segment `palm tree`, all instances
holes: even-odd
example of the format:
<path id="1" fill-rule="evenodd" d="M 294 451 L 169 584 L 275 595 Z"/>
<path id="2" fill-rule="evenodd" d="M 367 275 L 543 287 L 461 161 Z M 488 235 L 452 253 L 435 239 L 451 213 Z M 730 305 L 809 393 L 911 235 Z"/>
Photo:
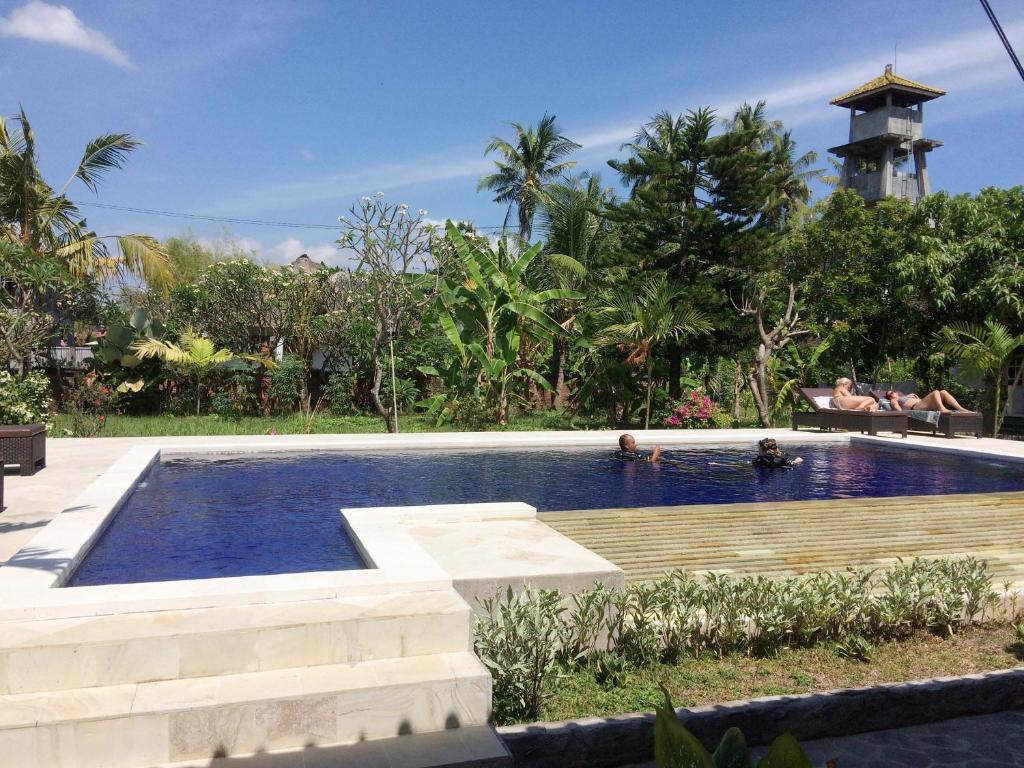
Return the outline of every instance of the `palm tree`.
<path id="1" fill-rule="evenodd" d="M 141 144 L 126 133 L 100 135 L 86 144 L 82 158 L 59 192 L 44 181 L 38 163 L 34 134 L 23 109 L 15 119 L 16 129 L 10 130 L 6 121 L 0 116 L 0 239 L 25 247 L 38 254 L 50 254 L 60 259 L 75 277 L 88 276 L 101 280 L 125 273 L 141 276 L 154 286 L 166 287 L 172 280 L 167 254 L 154 239 L 144 235 L 101 236 L 90 230 L 78 207 L 67 196 L 68 187 L 77 180 L 95 193 L 105 171 L 122 168 L 127 155 Z"/>
<path id="2" fill-rule="evenodd" d="M 275 367 L 274 362 L 265 356 L 249 354 L 237 354 L 226 348 L 217 349 L 213 341 L 187 331 L 182 335 L 180 345 L 169 341 L 148 337 L 132 344 L 131 348 L 140 359 L 158 358 L 181 370 L 184 375 L 195 382 L 196 392 L 196 416 L 201 414 L 201 401 L 204 385 L 214 371 L 245 361 L 251 362 L 269 368 Z"/>
<path id="3" fill-rule="evenodd" d="M 519 236 L 527 242 L 530 238 L 534 216 L 544 185 L 575 166 L 575 161 L 562 160 L 581 146 L 560 134 L 554 115 L 545 114 L 535 128 L 514 123 L 515 137 L 512 143 L 494 135 L 486 148 L 485 156 L 495 151 L 499 157 L 495 162 L 496 172 L 482 177 L 478 184 L 478 190 L 486 189 L 495 192 L 494 201 L 507 205 L 506 226 L 513 206 L 517 209 L 519 224 Z"/>
<path id="4" fill-rule="evenodd" d="M 683 294 L 682 289 L 669 283 L 665 274 L 646 278 L 636 289 L 620 288 L 595 310 L 598 320 L 606 323 L 594 338 L 594 347 L 599 348 L 617 347 L 628 353 L 626 363 L 631 366 L 645 365 L 646 379 L 646 402 L 645 429 L 649 429 L 652 403 L 654 353 L 657 346 L 667 341 L 677 341 L 685 335 L 710 333 L 712 324 L 703 313 L 692 307 L 680 305 L 679 301 Z"/>
<path id="5" fill-rule="evenodd" d="M 936 340 L 939 351 L 964 360 L 991 379 L 994 391 L 994 434 L 999 435 L 1006 408 L 1001 405 L 1002 393 L 1009 362 L 1016 352 L 1024 347 L 1024 334 L 1014 336 L 1002 323 L 989 319 L 981 323 L 957 322 L 943 328 L 937 336 Z"/>
<path id="6" fill-rule="evenodd" d="M 792 214 L 805 209 L 811 197 L 810 180 L 821 176 L 822 170 L 812 167 L 819 157 L 816 152 L 810 151 L 797 156 L 796 144 L 790 131 L 785 131 L 782 121 L 766 119 L 766 102 L 762 100 L 753 105 L 745 103 L 738 108 L 731 121 L 725 121 L 726 129 L 736 132 L 748 132 L 753 138 L 750 150 L 767 152 L 771 161 L 772 170 L 768 196 L 764 204 L 762 214 L 763 221 L 770 227 L 776 230 L 782 228 Z"/>
<path id="7" fill-rule="evenodd" d="M 588 276 L 602 238 L 606 233 L 607 221 L 600 214 L 614 200 L 611 191 L 601 187 L 600 176 L 586 174 L 578 178 L 568 178 L 545 188 L 539 212 L 541 232 L 546 243 L 545 251 L 535 264 L 536 269 L 528 276 L 532 284 L 541 289 L 557 288 L 581 291 Z M 563 336 L 557 335 L 552 338 L 552 350 L 547 381 L 552 385 L 551 404 L 556 407 L 560 405 L 566 347 Z M 548 311 L 560 326 L 569 329 L 574 325 L 577 302 L 560 301 L 553 304 Z"/>

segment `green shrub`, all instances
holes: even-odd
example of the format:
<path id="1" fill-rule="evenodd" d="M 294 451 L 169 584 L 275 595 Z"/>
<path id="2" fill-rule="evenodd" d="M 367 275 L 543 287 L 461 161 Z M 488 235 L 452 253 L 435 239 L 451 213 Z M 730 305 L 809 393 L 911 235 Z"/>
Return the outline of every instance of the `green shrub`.
<path id="1" fill-rule="evenodd" d="M 285 356 L 271 373 L 270 380 L 269 394 L 274 410 L 278 412 L 290 412 L 297 409 L 307 371 L 305 361 L 292 356 Z"/>
<path id="2" fill-rule="evenodd" d="M 510 589 L 501 597 L 482 601 L 487 617 L 477 621 L 475 644 L 476 652 L 485 666 L 490 670 L 493 680 L 493 715 L 496 723 L 507 723 L 539 717 L 546 682 L 557 669 L 563 598 L 558 591 L 536 590 L 528 587 L 518 595 Z"/>
<path id="3" fill-rule="evenodd" d="M 210 400 L 211 411 L 221 418 L 238 423 L 243 417 L 254 415 L 258 412 L 259 399 L 256 393 L 256 377 L 250 369 L 238 369 L 225 378 L 220 389 L 213 394 Z"/>
<path id="4" fill-rule="evenodd" d="M 832 643 L 840 654 L 855 658 L 867 657 L 875 642 L 903 638 L 923 629 L 943 636 L 992 614 L 998 601 L 986 564 L 973 558 L 937 560 L 918 559 L 879 570 L 852 570 L 778 579 L 710 574 L 702 578 L 677 570 L 656 581 L 632 584 L 620 592 L 600 586 L 564 600 L 560 593 L 529 589 L 518 595 L 507 592 L 483 603 L 487 614 L 476 621 L 477 650 L 495 678 L 494 703 L 496 721 L 502 724 L 537 716 L 545 688 L 560 670 L 589 669 L 603 686 L 619 685 L 626 667 L 640 668 L 705 655 L 721 657 L 735 653 L 769 657 L 786 649 Z"/>
<path id="5" fill-rule="evenodd" d="M 323 390 L 323 394 L 327 401 L 329 410 L 332 415 L 340 416 L 349 415 L 356 411 L 354 396 L 356 378 L 354 374 L 350 372 L 332 373 L 328 378 L 326 385 Z"/>
<path id="6" fill-rule="evenodd" d="M 18 378 L 8 371 L 0 371 L 0 424 L 17 425 L 37 423 L 49 424 L 52 414 L 49 379 L 42 371 L 33 371 L 23 378 Z"/>
<path id="7" fill-rule="evenodd" d="M 415 381 L 403 378 L 397 378 L 395 382 L 396 386 L 397 403 L 399 412 L 404 414 L 414 407 L 420 396 L 420 391 Z M 386 408 L 390 408 L 393 401 L 392 399 L 391 382 L 390 378 L 385 378 L 380 388 L 380 397 Z"/>

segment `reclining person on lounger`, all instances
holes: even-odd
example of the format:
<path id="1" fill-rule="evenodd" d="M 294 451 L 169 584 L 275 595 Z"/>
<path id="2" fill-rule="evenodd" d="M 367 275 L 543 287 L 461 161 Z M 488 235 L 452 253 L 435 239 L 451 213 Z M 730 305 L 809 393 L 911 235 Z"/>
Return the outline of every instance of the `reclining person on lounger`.
<path id="1" fill-rule="evenodd" d="M 969 412 L 969 410 L 960 405 L 953 395 L 945 390 L 934 390 L 922 398 L 914 393 L 905 394 L 897 390 L 889 390 L 884 395 L 892 411 L 908 410 L 950 412 L 950 410 L 958 412 Z"/>
<path id="2" fill-rule="evenodd" d="M 853 384 L 851 379 L 843 377 L 836 380 L 832 398 L 836 408 L 848 410 L 874 412 L 879 409 L 878 402 L 872 397 L 855 395 L 850 391 Z"/>

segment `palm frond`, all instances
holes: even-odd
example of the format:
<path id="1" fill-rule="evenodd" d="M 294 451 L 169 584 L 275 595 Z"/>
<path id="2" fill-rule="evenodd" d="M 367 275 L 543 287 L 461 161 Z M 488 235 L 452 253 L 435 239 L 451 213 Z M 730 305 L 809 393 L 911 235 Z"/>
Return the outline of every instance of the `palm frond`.
<path id="1" fill-rule="evenodd" d="M 96 192 L 98 183 L 103 174 L 109 170 L 122 168 L 127 155 L 142 144 L 126 133 L 105 134 L 94 139 L 87 144 L 82 159 L 75 171 L 65 184 L 61 191 L 62 196 L 74 179 L 79 178 L 91 191 Z"/>

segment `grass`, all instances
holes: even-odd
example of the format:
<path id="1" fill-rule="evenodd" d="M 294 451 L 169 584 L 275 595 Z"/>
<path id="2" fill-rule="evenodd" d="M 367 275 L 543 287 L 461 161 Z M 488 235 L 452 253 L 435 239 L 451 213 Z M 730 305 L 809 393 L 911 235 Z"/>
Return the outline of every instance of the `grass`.
<path id="1" fill-rule="evenodd" d="M 383 433 L 385 429 L 383 420 L 377 416 L 367 415 L 338 416 L 319 415 L 311 419 L 296 414 L 262 417 L 244 417 L 238 421 L 221 418 L 215 415 L 193 416 L 177 416 L 166 414 L 154 416 L 136 416 L 114 415 L 108 416 L 99 437 L 195 436 L 248 435 L 267 434 L 274 430 L 279 434 L 320 434 Z M 514 417 L 508 426 L 491 428 L 509 431 L 590 429 L 600 426 L 559 412 L 549 411 Z M 434 420 L 421 414 L 412 414 L 399 417 L 399 428 L 404 432 L 462 431 L 460 427 L 451 425 L 436 426 Z M 65 414 L 56 414 L 50 437 L 66 437 L 72 428 L 71 418 Z"/>
<path id="2" fill-rule="evenodd" d="M 824 647 L 787 651 L 774 658 L 753 658 L 740 655 L 717 659 L 687 659 L 675 664 L 627 672 L 620 686 L 606 690 L 586 671 L 573 672 L 559 679 L 542 709 L 543 720 L 567 720 L 590 716 L 603 716 L 651 710 L 662 701 L 659 684 L 665 684 L 677 706 L 694 706 L 772 695 L 787 695 L 951 675 L 961 675 L 1017 667 L 1024 658 L 1024 644 L 1019 643 L 1014 627 L 1007 625 L 990 625 L 965 629 L 948 639 L 922 633 L 906 640 L 876 645 L 868 663 L 841 657 L 834 648 Z"/>

